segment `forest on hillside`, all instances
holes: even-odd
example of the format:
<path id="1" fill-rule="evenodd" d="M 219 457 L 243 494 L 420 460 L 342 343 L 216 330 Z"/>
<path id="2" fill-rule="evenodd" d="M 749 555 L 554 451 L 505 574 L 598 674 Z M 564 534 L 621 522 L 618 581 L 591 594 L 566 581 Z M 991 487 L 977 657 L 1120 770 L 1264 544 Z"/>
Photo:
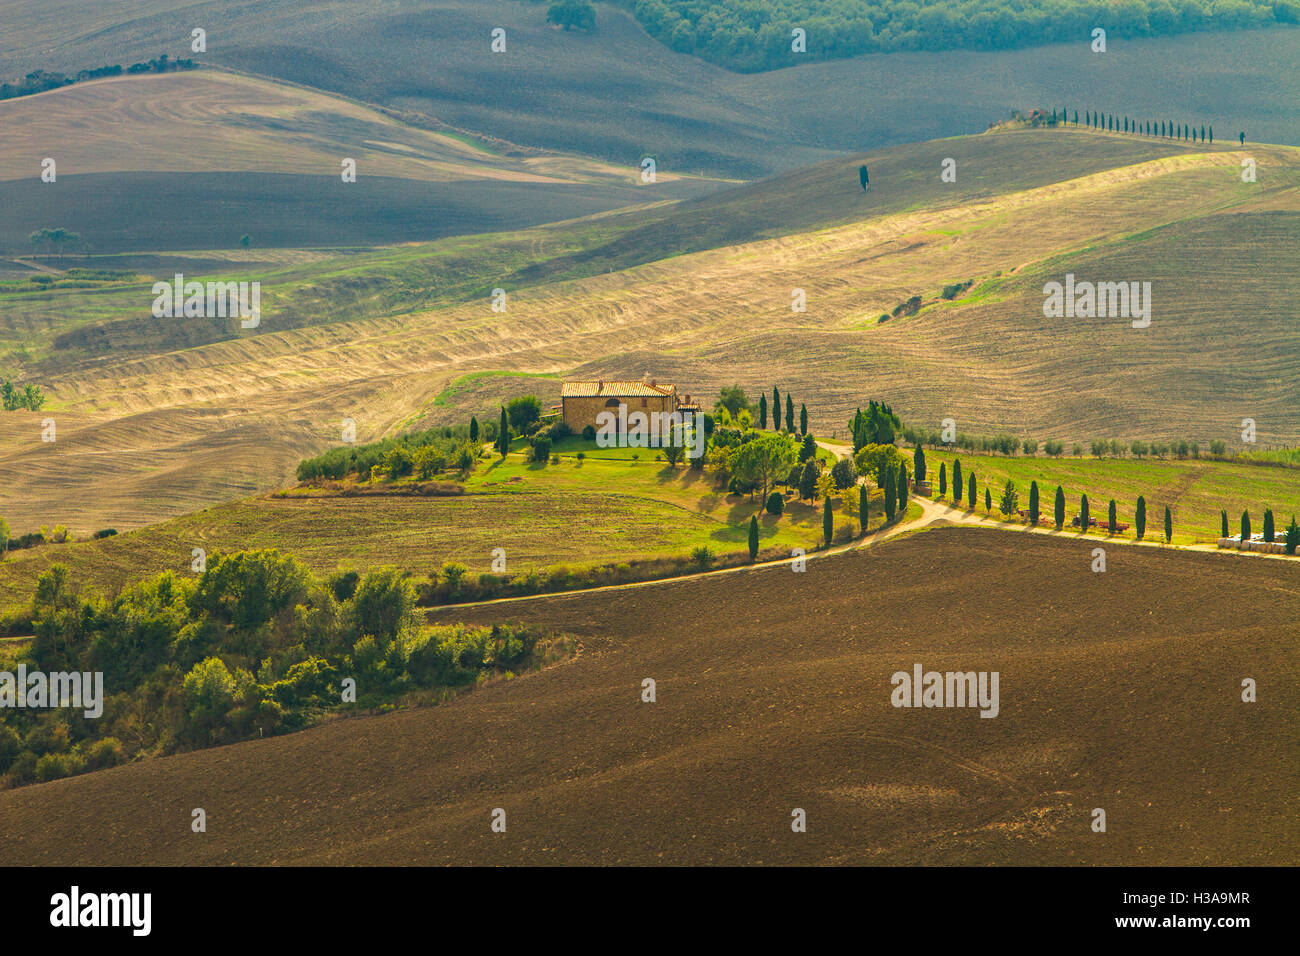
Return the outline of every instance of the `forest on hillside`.
<path id="1" fill-rule="evenodd" d="M 759 71 L 795 65 L 806 60 L 827 60 L 874 52 L 1008 49 L 1068 41 L 1090 43 L 1093 28 L 1104 27 L 1109 38 L 1165 36 L 1198 31 L 1241 29 L 1300 23 L 1300 0 L 620 0 L 652 36 L 678 51 L 739 71 Z M 794 28 L 805 30 L 806 53 L 792 51 Z"/>

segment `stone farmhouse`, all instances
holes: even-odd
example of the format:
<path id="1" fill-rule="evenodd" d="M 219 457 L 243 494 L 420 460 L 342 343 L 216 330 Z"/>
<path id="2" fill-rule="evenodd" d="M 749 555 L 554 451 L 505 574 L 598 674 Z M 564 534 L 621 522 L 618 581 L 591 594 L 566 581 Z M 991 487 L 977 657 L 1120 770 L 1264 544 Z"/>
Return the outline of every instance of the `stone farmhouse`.
<path id="1" fill-rule="evenodd" d="M 627 380 L 566 381 L 562 383 L 561 405 L 556 407 L 564 421 L 576 432 L 581 432 L 587 426 L 598 427 L 597 416 L 604 411 L 618 412 L 619 405 L 626 405 L 628 414 L 635 411 L 669 413 L 676 412 L 698 414 L 701 406 L 691 400 L 691 395 L 680 396 L 675 385 L 662 384 L 646 376 L 642 381 Z"/>

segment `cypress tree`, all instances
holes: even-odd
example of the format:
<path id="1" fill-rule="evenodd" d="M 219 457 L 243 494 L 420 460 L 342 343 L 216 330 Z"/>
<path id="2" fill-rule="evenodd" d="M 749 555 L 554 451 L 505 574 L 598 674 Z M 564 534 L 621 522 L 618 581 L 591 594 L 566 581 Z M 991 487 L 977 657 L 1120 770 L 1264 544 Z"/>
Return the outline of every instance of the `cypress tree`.
<path id="1" fill-rule="evenodd" d="M 1117 512 L 1115 499 L 1110 499 L 1108 507 L 1108 529 L 1110 534 L 1115 534 L 1117 526 Z"/>
<path id="2" fill-rule="evenodd" d="M 884 480 L 883 485 L 886 520 L 892 520 L 896 511 L 896 478 L 894 470 L 887 466 L 882 469 L 884 473 Z"/>
<path id="3" fill-rule="evenodd" d="M 1221 510 L 1221 538 L 1227 538 L 1229 535 L 1228 518 L 1225 510 Z"/>
<path id="4" fill-rule="evenodd" d="M 927 471 L 924 450 L 918 442 L 913 455 L 914 466 L 913 470 L 917 483 L 925 480 Z"/>
<path id="5" fill-rule="evenodd" d="M 748 530 L 748 543 L 749 557 L 751 561 L 755 560 L 757 556 L 759 545 L 759 529 L 756 515 L 752 515 Z"/>
<path id="6" fill-rule="evenodd" d="M 1249 518 L 1248 511 L 1243 511 L 1241 519 L 1241 524 L 1240 528 L 1241 534 L 1241 542 L 1243 545 L 1251 539 L 1251 523 Z"/>
<path id="7" fill-rule="evenodd" d="M 869 496 L 865 484 L 859 484 L 859 511 L 861 530 L 864 535 L 867 532 L 869 519 Z"/>
<path id="8" fill-rule="evenodd" d="M 1136 507 L 1135 524 L 1136 537 L 1139 541 L 1143 539 L 1145 534 L 1146 518 L 1146 503 L 1143 496 L 1139 496 Z"/>
<path id="9" fill-rule="evenodd" d="M 1263 524 L 1263 535 L 1264 541 L 1270 544 L 1274 542 L 1275 534 L 1274 517 L 1271 509 L 1266 509 L 1264 513 Z"/>
<path id="10" fill-rule="evenodd" d="M 1300 547 L 1300 525 L 1297 521 L 1294 514 L 1292 520 L 1285 530 L 1284 538 L 1285 548 L 1285 553 L 1289 555 L 1295 555 L 1298 547 Z"/>
<path id="11" fill-rule="evenodd" d="M 1029 518 L 1031 526 L 1036 526 L 1039 521 L 1040 512 L 1039 491 L 1036 481 L 1031 481 L 1031 485 L 1029 495 Z"/>
<path id="12" fill-rule="evenodd" d="M 1082 532 L 1086 533 L 1090 526 L 1089 502 L 1086 494 L 1081 496 L 1080 517 L 1080 525 Z"/>
<path id="13" fill-rule="evenodd" d="M 776 432 L 781 430 L 781 406 L 778 388 L 774 387 L 773 392 L 772 412 L 773 420 L 773 428 Z"/>
<path id="14" fill-rule="evenodd" d="M 899 467 L 898 480 L 896 488 L 898 499 L 898 505 L 897 509 L 900 514 L 905 514 L 907 506 L 908 496 L 908 475 L 905 463 L 900 463 Z"/>
<path id="15" fill-rule="evenodd" d="M 1169 507 L 1165 505 L 1164 516 L 1164 530 L 1166 543 L 1170 543 L 1172 536 L 1172 522 L 1171 513 Z"/>
<path id="16" fill-rule="evenodd" d="M 800 434 L 806 436 L 808 432 L 808 418 L 806 409 L 806 405 L 801 403 L 800 410 Z"/>
<path id="17" fill-rule="evenodd" d="M 945 497 L 947 490 L 946 471 L 946 467 L 945 463 L 941 462 L 940 470 L 938 478 L 939 492 L 939 498 Z"/>
<path id="18" fill-rule="evenodd" d="M 469 434 L 471 442 L 477 443 L 479 436 L 479 426 L 476 417 L 472 416 L 469 428 Z"/>
<path id="19" fill-rule="evenodd" d="M 829 547 L 831 543 L 833 535 L 833 520 L 831 502 L 829 495 L 824 499 L 823 520 L 823 531 L 825 546 Z"/>
<path id="20" fill-rule="evenodd" d="M 498 451 L 503 457 L 507 455 L 510 441 L 509 434 L 509 425 L 506 411 L 502 405 L 501 409 L 498 436 Z"/>
<path id="21" fill-rule="evenodd" d="M 767 425 L 768 411 L 767 400 L 766 395 L 760 396 L 759 419 L 759 425 L 760 429 L 766 429 Z"/>
<path id="22" fill-rule="evenodd" d="M 969 493 L 968 498 L 970 510 L 974 511 L 977 507 L 978 503 L 976 477 L 975 473 L 972 471 L 969 476 L 968 483 L 968 489 Z"/>
<path id="23" fill-rule="evenodd" d="M 1054 521 L 1056 530 L 1060 531 L 1062 529 L 1065 515 L 1065 497 L 1062 486 L 1058 485 L 1055 493 L 1054 510 Z"/>
<path id="24" fill-rule="evenodd" d="M 955 459 L 953 471 L 953 498 L 954 502 L 960 504 L 962 500 L 963 490 L 963 484 L 960 461 Z"/>
<path id="25" fill-rule="evenodd" d="M 786 426 L 792 433 L 795 428 L 795 423 L 792 398 L 788 392 L 785 401 L 785 414 Z"/>
<path id="26" fill-rule="evenodd" d="M 815 500 L 817 493 L 817 483 L 819 472 L 815 460 L 811 459 L 805 462 L 799 485 L 799 493 L 801 499 Z"/>
<path id="27" fill-rule="evenodd" d="M 985 495 L 986 513 L 991 515 L 991 491 L 986 483 Z"/>

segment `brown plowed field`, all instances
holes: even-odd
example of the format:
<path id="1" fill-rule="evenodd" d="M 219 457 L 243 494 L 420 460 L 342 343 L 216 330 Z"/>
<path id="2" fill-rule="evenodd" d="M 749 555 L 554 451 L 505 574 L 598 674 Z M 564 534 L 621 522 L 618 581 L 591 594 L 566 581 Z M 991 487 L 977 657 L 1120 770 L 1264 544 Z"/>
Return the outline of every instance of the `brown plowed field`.
<path id="1" fill-rule="evenodd" d="M 1297 793 L 1300 580 L 1291 564 L 1141 548 L 1110 548 L 1107 573 L 1093 574 L 1089 544 L 950 527 L 810 563 L 803 574 L 772 568 L 598 594 L 572 594 L 468 612 L 475 621 L 501 615 L 550 624 L 582 635 L 583 652 L 569 664 L 484 688 L 440 707 L 335 722 L 295 735 L 158 760 L 0 794 L 6 863 L 117 864 L 973 863 L 982 864 L 1296 864 L 1300 859 Z M 972 709 L 895 710 L 889 703 L 891 673 L 917 663 L 934 670 L 995 670 L 1001 674 L 1001 714 L 984 720 Z M 492 834 L 488 819 L 496 806 L 507 810 L 507 832 Z M 1240 702 L 1244 677 L 1258 681 L 1259 702 Z M 194 807 L 207 810 L 208 833 L 189 831 Z M 1108 833 L 1089 830 L 1094 807 L 1108 811 Z M 657 703 L 640 703 L 641 680 L 657 680 Z M 807 833 L 790 832 L 794 807 L 808 811 Z M 466 619 L 465 610 L 442 610 L 441 619 Z"/>

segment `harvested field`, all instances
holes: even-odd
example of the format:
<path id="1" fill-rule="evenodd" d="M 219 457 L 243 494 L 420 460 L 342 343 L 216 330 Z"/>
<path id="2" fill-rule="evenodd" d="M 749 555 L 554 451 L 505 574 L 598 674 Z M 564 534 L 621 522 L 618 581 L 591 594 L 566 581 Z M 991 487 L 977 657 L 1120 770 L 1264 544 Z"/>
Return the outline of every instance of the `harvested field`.
<path id="1" fill-rule="evenodd" d="M 1290 565 L 1148 549 L 1118 549 L 1106 574 L 1092 574 L 1086 549 L 1071 542 L 947 528 L 810 563 L 804 575 L 776 568 L 635 588 L 435 613 L 435 620 L 521 618 L 578 633 L 584 644 L 576 661 L 518 680 L 488 686 L 442 707 L 334 722 L 294 735 L 127 766 L 0 794 L 0 819 L 10 831 L 42 834 L 7 850 L 12 864 L 761 864 L 1296 864 L 1300 859 L 1296 789 L 1299 584 Z M 1000 672 L 1000 715 L 989 721 L 970 709 L 894 709 L 889 675 L 919 662 L 927 669 Z M 497 806 L 507 810 L 507 833 L 492 834 L 488 817 Z M 1240 702 L 1243 677 L 1259 682 L 1259 702 Z M 190 833 L 190 810 L 207 811 L 208 833 Z M 808 833 L 790 832 L 794 807 L 808 811 Z M 1108 811 L 1108 833 L 1089 830 L 1094 807 Z M 641 681 L 657 680 L 657 703 L 640 703 Z"/>

